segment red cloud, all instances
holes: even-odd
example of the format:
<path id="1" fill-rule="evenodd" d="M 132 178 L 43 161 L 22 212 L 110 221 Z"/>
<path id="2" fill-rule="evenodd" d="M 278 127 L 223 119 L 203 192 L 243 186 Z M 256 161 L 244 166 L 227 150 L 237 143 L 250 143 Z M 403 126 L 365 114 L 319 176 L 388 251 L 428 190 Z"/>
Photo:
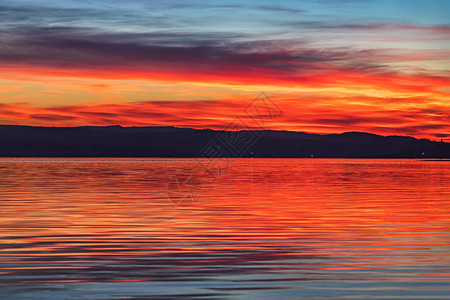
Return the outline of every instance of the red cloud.
<path id="1" fill-rule="evenodd" d="M 65 106 L 42 108 L 35 108 L 30 106 L 9 104 L 0 106 L 0 121 L 5 124 L 15 124 L 53 126 L 114 125 L 118 124 L 124 126 L 172 126 L 198 128 L 224 129 L 234 118 L 240 117 L 251 128 L 259 128 L 252 119 L 247 117 L 244 112 L 245 105 L 253 99 L 247 97 L 239 102 L 232 99 L 217 101 L 161 101 L 83 106 Z M 446 111 L 446 107 L 436 106 L 426 109 L 412 108 L 402 111 L 396 110 L 384 110 L 376 105 L 369 108 L 365 106 L 344 106 L 340 107 L 333 104 L 317 106 L 308 103 L 307 99 L 280 96 L 273 98 L 283 110 L 283 116 L 266 123 L 267 129 L 300 131 L 324 133 L 338 133 L 348 131 L 360 131 L 386 135 L 410 135 L 421 138 L 432 138 L 450 136 L 450 114 Z M 376 103 L 379 99 L 369 99 L 360 99 Z"/>

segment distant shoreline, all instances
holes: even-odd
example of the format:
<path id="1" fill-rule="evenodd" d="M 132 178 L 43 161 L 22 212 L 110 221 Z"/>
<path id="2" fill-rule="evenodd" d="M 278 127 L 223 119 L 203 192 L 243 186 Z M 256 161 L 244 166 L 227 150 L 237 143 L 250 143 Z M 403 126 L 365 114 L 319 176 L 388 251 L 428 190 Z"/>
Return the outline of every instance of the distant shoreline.
<path id="1" fill-rule="evenodd" d="M 349 132 L 338 134 L 315 134 L 287 131 L 263 130 L 219 131 L 207 129 L 201 130 L 197 129 L 170 127 L 131 127 L 111 126 L 97 127 L 93 126 L 77 127 L 41 127 L 6 125 L 0 125 L 0 158 L 181 158 L 253 157 L 258 158 L 306 158 L 379 159 L 383 158 L 400 159 L 450 159 L 450 143 L 433 141 L 404 136 L 384 136 L 360 132 Z"/>

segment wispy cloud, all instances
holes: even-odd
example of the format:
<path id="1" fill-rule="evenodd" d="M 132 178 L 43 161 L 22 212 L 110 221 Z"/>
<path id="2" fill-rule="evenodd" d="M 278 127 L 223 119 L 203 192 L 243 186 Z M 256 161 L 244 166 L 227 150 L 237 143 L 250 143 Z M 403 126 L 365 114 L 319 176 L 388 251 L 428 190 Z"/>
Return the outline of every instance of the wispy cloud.
<path id="1" fill-rule="evenodd" d="M 291 8 L 283 6 L 271 5 L 258 5 L 260 6 L 255 6 L 256 9 L 259 9 L 274 12 L 283 12 L 299 14 L 297 13 L 303 13 L 307 12 L 306 10 L 295 8 Z"/>

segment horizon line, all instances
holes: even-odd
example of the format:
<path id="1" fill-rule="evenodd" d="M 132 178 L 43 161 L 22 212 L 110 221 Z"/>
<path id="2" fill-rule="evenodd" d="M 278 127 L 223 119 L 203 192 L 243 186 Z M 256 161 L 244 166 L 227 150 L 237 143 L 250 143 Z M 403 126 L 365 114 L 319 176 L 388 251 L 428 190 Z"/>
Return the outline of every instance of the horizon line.
<path id="1" fill-rule="evenodd" d="M 89 125 L 67 126 L 36 125 L 30 125 L 8 124 L 0 124 L 0 126 L 30 127 L 35 128 L 83 128 L 87 127 L 100 128 L 116 127 L 125 128 L 174 128 L 179 129 L 204 130 L 219 131 L 233 132 L 256 131 L 262 132 L 263 131 L 282 132 L 299 133 L 324 136 L 327 135 L 340 135 L 344 134 L 353 133 L 367 134 L 382 137 L 397 137 L 412 138 L 418 140 L 427 140 L 433 142 L 448 143 L 445 138 L 438 138 L 435 140 L 428 138 L 420 138 L 409 135 L 383 135 L 370 132 L 358 131 L 347 131 L 336 133 L 318 133 L 302 131 L 285 130 L 267 129 L 256 129 L 234 130 L 226 130 L 225 128 L 221 129 L 203 128 L 183 127 L 171 125 L 163 126 L 124 126 L 119 124 L 111 125 Z"/>

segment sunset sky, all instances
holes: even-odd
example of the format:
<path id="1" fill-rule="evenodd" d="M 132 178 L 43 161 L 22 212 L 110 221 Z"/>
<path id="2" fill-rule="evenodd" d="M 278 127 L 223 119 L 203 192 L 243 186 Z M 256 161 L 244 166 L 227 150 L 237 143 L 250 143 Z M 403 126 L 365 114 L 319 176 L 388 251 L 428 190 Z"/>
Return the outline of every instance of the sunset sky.
<path id="1" fill-rule="evenodd" d="M 245 118 L 244 108 L 261 92 L 265 92 L 283 110 L 283 115 L 266 124 L 268 129 L 287 130 L 317 133 L 337 133 L 349 131 L 362 131 L 385 135 L 410 135 L 416 137 L 450 141 L 450 1 L 392 0 L 218 1 L 62 0 L 7 0 L 0 2 L 0 124 L 51 126 L 111 125 L 134 126 L 170 126 L 223 129 L 236 117 Z"/>

